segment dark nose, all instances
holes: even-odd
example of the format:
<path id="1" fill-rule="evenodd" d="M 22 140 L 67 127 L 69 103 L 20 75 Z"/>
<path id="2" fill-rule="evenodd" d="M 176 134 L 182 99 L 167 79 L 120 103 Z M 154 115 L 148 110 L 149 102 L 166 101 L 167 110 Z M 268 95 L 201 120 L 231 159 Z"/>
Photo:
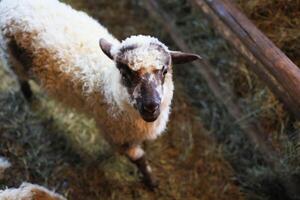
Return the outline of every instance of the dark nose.
<path id="1" fill-rule="evenodd" d="M 147 102 L 149 103 L 145 103 L 143 107 L 145 111 L 149 112 L 150 113 L 154 113 L 159 107 L 159 103 L 157 102 Z"/>

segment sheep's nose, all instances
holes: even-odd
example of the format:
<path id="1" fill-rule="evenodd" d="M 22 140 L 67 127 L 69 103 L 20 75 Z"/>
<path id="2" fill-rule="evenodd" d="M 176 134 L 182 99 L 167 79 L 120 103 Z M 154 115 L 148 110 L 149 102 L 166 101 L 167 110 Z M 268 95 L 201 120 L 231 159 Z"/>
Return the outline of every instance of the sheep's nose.
<path id="1" fill-rule="evenodd" d="M 159 103 L 155 102 L 150 102 L 148 103 L 143 106 L 144 110 L 150 113 L 154 113 L 159 107 Z"/>

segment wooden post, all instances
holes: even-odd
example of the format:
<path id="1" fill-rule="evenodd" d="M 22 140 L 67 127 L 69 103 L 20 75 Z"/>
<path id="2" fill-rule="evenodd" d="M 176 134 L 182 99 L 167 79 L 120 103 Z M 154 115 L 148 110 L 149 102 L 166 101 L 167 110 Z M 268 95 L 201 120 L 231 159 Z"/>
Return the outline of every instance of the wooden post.
<path id="1" fill-rule="evenodd" d="M 194 0 L 195 2 L 207 16 L 214 23 L 216 28 L 244 57 L 248 60 L 249 66 L 267 85 L 271 90 L 285 105 L 296 117 L 300 118 L 300 69 L 279 49 L 235 6 L 230 0 Z M 260 62 L 262 65 L 258 66 Z"/>
<path id="2" fill-rule="evenodd" d="M 218 78 L 211 65 L 207 60 L 203 60 L 201 61 L 193 62 L 196 71 L 200 73 L 206 81 L 213 94 L 214 94 L 218 101 L 224 105 L 231 116 L 237 121 L 245 116 L 241 108 L 236 102 L 232 93 L 229 88 L 225 87 L 218 82 Z M 252 121 L 243 121 L 238 123 L 243 131 L 264 156 L 265 160 L 269 162 L 269 164 L 275 166 L 278 159 L 277 153 L 271 146 L 267 144 L 265 136 L 262 131 L 262 130 L 258 124 Z M 174 42 L 182 51 L 191 52 L 191 50 L 182 39 L 181 35 L 177 30 L 173 20 L 165 13 L 161 9 L 158 4 L 156 0 L 147 0 L 146 5 L 149 12 L 154 18 L 162 24 Z"/>

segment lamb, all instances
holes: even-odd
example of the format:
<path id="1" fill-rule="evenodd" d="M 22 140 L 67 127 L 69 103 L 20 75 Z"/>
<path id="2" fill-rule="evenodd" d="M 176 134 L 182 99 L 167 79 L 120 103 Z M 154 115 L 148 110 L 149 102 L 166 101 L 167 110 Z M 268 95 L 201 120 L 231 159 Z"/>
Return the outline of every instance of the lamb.
<path id="1" fill-rule="evenodd" d="M 41 186 L 29 183 L 22 183 L 20 187 L 18 188 L 12 188 L 4 190 L 0 190 L 0 199 L 3 200 L 66 200 L 64 197 L 49 190 Z"/>
<path id="2" fill-rule="evenodd" d="M 60 195 L 50 191 L 43 187 L 29 183 L 22 183 L 22 185 L 18 188 L 12 188 L 4 190 L 0 190 L 0 199 L 3 200 L 35 200 L 66 200 L 65 198 Z M 4 174 L 3 174 L 7 168 L 11 167 L 11 164 L 6 158 L 0 157 L 0 180 L 2 179 Z"/>
<path id="3" fill-rule="evenodd" d="M 105 139 L 122 154 L 126 155 L 138 168 L 142 175 L 146 185 L 153 189 L 157 184 L 146 159 L 142 146 L 143 142 L 156 139 L 165 129 L 168 121 L 174 86 L 172 79 L 172 64 L 189 62 L 201 58 L 198 55 L 171 50 L 156 38 L 143 35 L 132 36 L 120 41 L 111 35 L 106 28 L 84 13 L 73 9 L 69 6 L 56 0 L 1 0 L 0 5 L 0 44 L 2 44 L 2 57 L 8 68 L 16 73 L 22 91 L 25 97 L 30 101 L 32 94 L 28 80 L 33 79 L 52 97 L 62 102 L 66 105 L 74 108 L 90 117 L 94 118 Z"/>
<path id="4" fill-rule="evenodd" d="M 60 195 L 54 193 L 41 186 L 36 185 L 28 183 L 22 183 L 22 185 L 18 188 L 12 188 L 4 190 L 0 190 L 0 199 L 3 200 L 66 200 L 65 198 Z M 5 158 L 4 157 L 0 157 L 0 180 L 1 180 L 4 174 L 3 174 L 7 169 L 7 168 L 11 167 L 11 163 Z"/>

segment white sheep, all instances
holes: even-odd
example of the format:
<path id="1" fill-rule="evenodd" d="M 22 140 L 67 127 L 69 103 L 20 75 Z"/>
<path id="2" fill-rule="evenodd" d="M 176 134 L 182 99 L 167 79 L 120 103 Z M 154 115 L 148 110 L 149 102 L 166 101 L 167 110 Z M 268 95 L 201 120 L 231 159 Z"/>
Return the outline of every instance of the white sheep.
<path id="1" fill-rule="evenodd" d="M 137 165 L 144 178 L 145 182 L 148 186 L 154 186 L 155 182 L 150 172 L 150 168 L 147 164 L 141 145 L 145 140 L 153 140 L 165 130 L 169 115 L 174 86 L 172 79 L 172 63 L 184 63 L 200 58 L 198 55 L 169 50 L 165 45 L 153 37 L 140 35 L 130 37 L 120 42 L 109 33 L 103 26 L 83 12 L 77 11 L 57 0 L 1 0 L 0 5 L 0 25 L 3 41 L 0 41 L 3 50 L 2 57 L 11 69 L 17 74 L 24 94 L 29 100 L 32 94 L 27 79 L 35 79 L 48 94 L 69 106 L 74 107 L 95 119 L 97 124 L 107 141 Z"/>
<path id="2" fill-rule="evenodd" d="M 64 197 L 49 190 L 41 186 L 33 184 L 27 183 L 22 183 L 22 185 L 18 188 L 12 188 L 4 190 L 0 190 L 0 199 L 3 200 L 66 200 Z"/>
<path id="3" fill-rule="evenodd" d="M 13 188 L 2 190 L 0 190 L 0 200 L 66 200 L 65 198 L 60 195 L 54 193 L 41 186 L 36 185 L 28 183 L 22 183 L 22 185 L 18 188 Z M 11 163 L 5 158 L 4 157 L 0 157 L 0 181 L 3 175 L 3 174 L 7 168 L 11 167 Z"/>

